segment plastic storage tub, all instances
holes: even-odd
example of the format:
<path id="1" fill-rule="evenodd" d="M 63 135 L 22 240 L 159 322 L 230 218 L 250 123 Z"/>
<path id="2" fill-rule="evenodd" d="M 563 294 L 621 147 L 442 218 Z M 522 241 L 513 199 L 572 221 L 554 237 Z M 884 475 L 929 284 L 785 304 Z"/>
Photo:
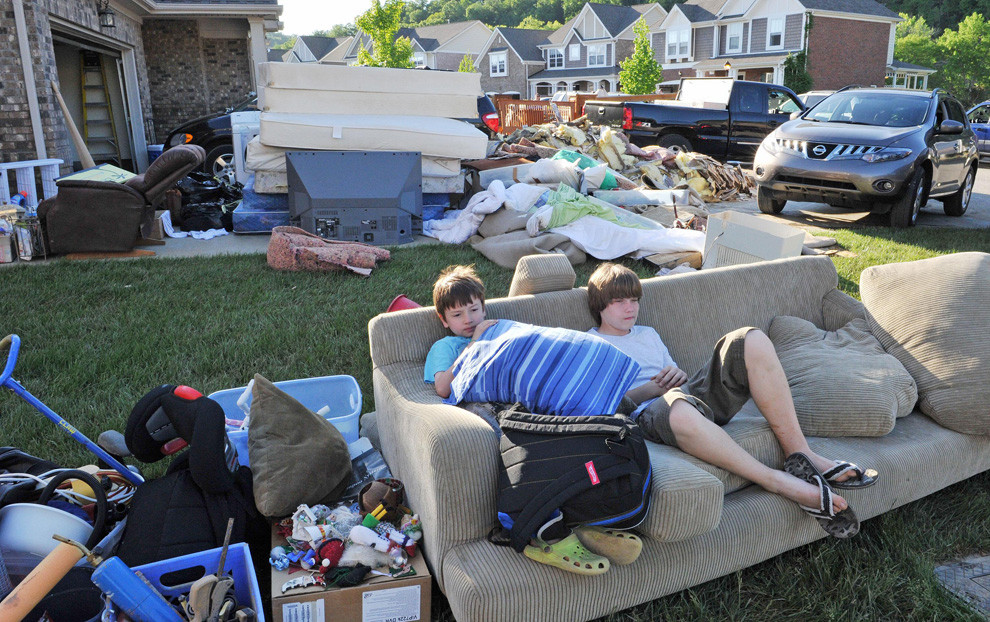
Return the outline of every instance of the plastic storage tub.
<path id="1" fill-rule="evenodd" d="M 198 578 L 216 572 L 219 565 L 222 547 L 169 559 L 133 568 L 133 570 L 141 572 L 154 588 L 158 590 L 166 599 L 173 599 L 181 595 L 187 595 L 191 586 Z M 257 578 L 248 547 L 246 543 L 236 543 L 229 546 L 223 569 L 232 575 L 234 582 L 234 590 L 238 608 L 248 606 L 255 611 L 257 622 L 265 622 L 264 610 Z"/>
<path id="2" fill-rule="evenodd" d="M 359 439 L 359 421 L 362 405 L 362 396 L 360 388 L 353 377 L 346 375 L 338 375 L 274 382 L 273 384 L 315 413 L 326 405 L 330 408 L 325 418 L 339 430 L 347 443 L 353 443 Z M 221 405 L 227 419 L 242 420 L 245 413 L 236 405 L 246 387 L 239 387 L 216 392 L 208 396 Z M 228 435 L 237 450 L 240 464 L 249 466 L 247 446 L 247 432 L 228 427 Z M 250 395 L 247 403 L 250 405 Z"/>

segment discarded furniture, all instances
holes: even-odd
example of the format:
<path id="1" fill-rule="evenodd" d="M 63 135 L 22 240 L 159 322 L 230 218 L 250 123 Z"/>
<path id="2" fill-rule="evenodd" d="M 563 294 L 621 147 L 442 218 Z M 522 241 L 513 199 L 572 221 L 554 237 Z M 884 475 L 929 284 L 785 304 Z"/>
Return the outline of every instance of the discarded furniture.
<path id="1" fill-rule="evenodd" d="M 191 171 L 200 166 L 205 158 L 204 148 L 194 145 L 181 145 L 165 152 L 152 163 L 144 174 L 138 175 L 122 183 L 67 179 L 56 182 L 59 190 L 58 195 L 41 203 L 38 212 L 47 233 L 50 253 L 131 251 L 140 234 L 147 236 L 150 232 L 156 207 L 164 200 L 165 192 Z"/>
<path id="2" fill-rule="evenodd" d="M 35 176 L 35 168 L 40 169 L 44 196 L 45 200 L 54 196 L 59 192 L 54 181 L 59 173 L 59 167 L 64 161 L 60 159 L 46 159 L 15 162 L 0 163 L 0 206 L 11 203 L 8 174 L 12 169 L 15 173 L 18 192 L 26 192 L 26 207 L 33 208 L 38 205 L 38 197 Z"/>
<path id="3" fill-rule="evenodd" d="M 500 443 L 487 422 L 461 408 L 444 404 L 422 377 L 425 356 L 434 342 L 447 334 L 431 307 L 377 315 L 369 324 L 376 412 L 383 453 L 394 475 L 404 482 L 410 504 L 420 513 L 425 531 L 425 554 L 458 622 L 573 621 L 594 619 L 723 576 L 827 536 L 820 526 L 795 504 L 668 446 L 648 444 L 654 469 L 652 508 L 638 531 L 645 537 L 642 555 L 635 563 L 590 579 L 534 562 L 510 549 L 493 545 L 485 539 L 494 524 Z M 836 289 L 838 276 L 828 257 L 798 257 L 644 280 L 639 322 L 657 328 L 677 363 L 691 374 L 704 363 L 718 337 L 747 324 L 767 331 L 775 315 L 798 316 L 824 330 L 835 330 L 866 315 L 864 305 Z M 862 521 L 932 493 L 990 468 L 990 436 L 956 433 L 917 410 L 897 420 L 892 432 L 880 437 L 810 438 L 811 447 L 823 455 L 878 469 L 880 481 L 869 489 L 841 491 Z M 487 316 L 587 331 L 594 326 L 583 287 L 487 301 Z M 745 449 L 766 465 L 780 469 L 785 458 L 765 419 L 750 404 L 723 429 Z M 940 365 L 964 374 L 968 368 L 985 371 L 990 350 L 979 336 L 982 353 L 972 351 L 979 364 L 946 355 Z M 903 305 L 907 316 L 923 315 L 936 327 L 948 311 L 893 299 L 887 306 Z M 960 306 L 965 296 L 946 293 L 988 291 L 959 281 L 944 285 L 946 307 Z M 967 411 L 970 418 L 990 422 L 985 404 Z M 871 316 L 882 317 L 883 288 L 875 305 L 868 301 Z M 965 340 L 975 338 L 972 330 L 958 330 Z M 962 256 L 944 257 L 953 267 Z M 936 301 L 943 292 L 923 292 Z M 975 396 L 978 384 L 966 384 Z M 859 546 L 855 539 L 843 546 Z"/>

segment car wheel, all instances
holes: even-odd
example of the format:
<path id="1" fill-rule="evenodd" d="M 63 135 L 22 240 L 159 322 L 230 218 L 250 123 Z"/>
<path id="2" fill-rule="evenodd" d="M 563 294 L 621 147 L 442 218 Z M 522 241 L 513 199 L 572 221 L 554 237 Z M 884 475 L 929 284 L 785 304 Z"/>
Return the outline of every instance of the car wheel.
<path id="1" fill-rule="evenodd" d="M 925 192 L 925 174 L 923 169 L 918 168 L 912 177 L 904 194 L 892 206 L 890 212 L 890 227 L 903 228 L 914 226 L 923 203 Z"/>
<path id="2" fill-rule="evenodd" d="M 769 190 L 765 189 L 762 185 L 757 188 L 757 201 L 760 211 L 766 214 L 779 214 L 783 209 L 787 200 L 775 200 Z"/>
<path id="3" fill-rule="evenodd" d="M 232 144 L 221 144 L 209 150 L 203 165 L 204 172 L 211 174 L 218 178 L 222 177 L 229 171 L 233 174 L 234 166 L 233 148 Z"/>
<path id="4" fill-rule="evenodd" d="M 693 151 L 691 143 L 688 139 L 678 134 L 667 134 L 660 137 L 658 145 L 666 148 L 676 153 Z"/>
<path id="5" fill-rule="evenodd" d="M 943 204 L 944 213 L 949 216 L 958 217 L 962 216 L 967 211 L 975 181 L 975 168 L 971 167 L 968 171 L 962 186 L 958 192 L 944 199 Z"/>

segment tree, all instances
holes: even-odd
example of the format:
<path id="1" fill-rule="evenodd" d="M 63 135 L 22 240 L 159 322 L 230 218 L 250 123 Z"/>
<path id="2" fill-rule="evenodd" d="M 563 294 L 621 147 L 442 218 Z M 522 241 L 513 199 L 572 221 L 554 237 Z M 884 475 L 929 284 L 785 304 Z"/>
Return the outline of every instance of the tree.
<path id="1" fill-rule="evenodd" d="M 473 73 L 478 72 L 474 65 L 474 62 L 470 54 L 465 54 L 461 60 L 459 65 L 458 72 L 462 72 Z"/>
<path id="2" fill-rule="evenodd" d="M 621 68 L 619 79 L 624 92 L 632 95 L 656 93 L 657 83 L 662 82 L 662 68 L 655 58 L 650 43 L 650 35 L 649 28 L 643 19 L 639 18 L 633 26 L 635 37 L 633 54 L 619 63 Z"/>
<path id="3" fill-rule="evenodd" d="M 294 46 L 296 39 L 296 35 L 287 35 L 280 32 L 266 33 L 266 39 L 269 49 L 290 49 Z"/>
<path id="4" fill-rule="evenodd" d="M 813 84 L 813 80 L 810 74 L 807 70 L 807 55 L 806 51 L 802 50 L 796 53 L 789 53 L 784 62 L 784 85 L 797 93 L 803 93 L 812 89 Z"/>
<path id="5" fill-rule="evenodd" d="M 328 30 L 317 30 L 312 33 L 312 36 L 329 37 L 342 37 L 351 36 L 356 34 L 357 28 L 355 24 L 337 24 Z"/>
<path id="6" fill-rule="evenodd" d="M 924 17 L 918 16 L 909 16 L 901 12 L 900 16 L 905 20 L 896 25 L 894 57 L 898 60 L 927 67 L 934 68 L 941 54 L 938 45 L 934 37 L 934 29 L 927 24 Z"/>
<path id="7" fill-rule="evenodd" d="M 380 0 L 373 0 L 371 8 L 356 19 L 357 26 L 371 38 L 373 51 L 370 52 L 362 46 L 359 50 L 357 65 L 369 66 L 405 68 L 413 68 L 411 40 L 407 37 L 397 37 L 404 0 L 385 0 L 383 5 Z"/>
<path id="8" fill-rule="evenodd" d="M 957 30 L 946 29 L 937 41 L 942 61 L 936 80 L 967 105 L 984 100 L 990 89 L 990 78 L 986 71 L 987 60 L 990 56 L 990 25 L 982 14 L 973 13 L 958 24 Z"/>
<path id="9" fill-rule="evenodd" d="M 552 21 L 548 22 L 542 21 L 531 15 L 526 17 L 518 24 L 517 28 L 526 29 L 531 29 L 554 30 L 558 29 L 563 25 L 558 21 Z"/>

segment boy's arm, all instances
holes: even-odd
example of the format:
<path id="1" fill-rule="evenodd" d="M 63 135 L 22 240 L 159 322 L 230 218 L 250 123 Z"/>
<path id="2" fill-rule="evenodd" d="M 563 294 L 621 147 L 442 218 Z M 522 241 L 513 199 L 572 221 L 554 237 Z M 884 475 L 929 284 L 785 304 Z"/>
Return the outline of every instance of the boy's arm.
<path id="1" fill-rule="evenodd" d="M 634 401 L 637 405 L 647 400 L 658 397 L 663 394 L 658 384 L 652 380 L 633 388 L 626 392 L 625 396 Z"/>
<path id="2" fill-rule="evenodd" d="M 457 361 L 470 346 L 474 344 L 487 328 L 497 323 L 497 320 L 485 320 L 477 326 L 471 340 L 457 356 L 446 370 L 436 372 L 433 381 L 435 390 L 438 396 L 445 398 L 449 397 L 451 392 L 451 386 L 454 376 L 452 370 Z"/>

